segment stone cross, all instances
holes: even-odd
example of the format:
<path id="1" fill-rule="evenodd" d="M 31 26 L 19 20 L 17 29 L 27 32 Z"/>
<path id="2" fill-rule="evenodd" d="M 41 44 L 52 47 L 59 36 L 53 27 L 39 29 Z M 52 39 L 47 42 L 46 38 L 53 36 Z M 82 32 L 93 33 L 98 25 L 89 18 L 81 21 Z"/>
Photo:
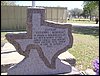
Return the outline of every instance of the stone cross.
<path id="1" fill-rule="evenodd" d="M 64 52 L 68 50 L 67 49 L 71 48 L 73 43 L 73 39 L 71 29 L 72 25 L 63 23 L 59 23 L 48 21 L 45 20 L 45 9 L 43 8 L 29 7 L 27 10 L 27 23 L 26 30 L 27 28 L 27 33 L 10 34 L 6 34 L 6 37 L 8 41 L 12 44 L 13 44 L 16 49 L 17 52 L 22 55 L 26 57 L 20 62 L 16 65 L 7 70 L 8 75 L 47 75 L 52 74 L 67 73 L 71 72 L 71 67 L 66 61 L 66 63 L 62 61 L 58 58 L 59 55 Z"/>

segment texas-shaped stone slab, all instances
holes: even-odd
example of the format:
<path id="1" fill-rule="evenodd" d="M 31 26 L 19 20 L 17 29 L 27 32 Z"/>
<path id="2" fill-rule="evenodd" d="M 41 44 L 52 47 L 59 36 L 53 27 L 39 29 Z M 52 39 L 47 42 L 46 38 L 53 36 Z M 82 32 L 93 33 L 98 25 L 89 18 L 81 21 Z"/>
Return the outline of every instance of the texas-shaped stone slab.
<path id="1" fill-rule="evenodd" d="M 54 22 L 45 20 L 45 9 L 43 8 L 37 8 L 29 7 L 27 10 L 27 20 L 26 33 L 10 34 L 6 34 L 6 37 L 8 41 L 12 44 L 13 44 L 16 49 L 17 52 L 22 55 L 26 57 L 20 62 L 16 65 L 8 69 L 8 75 L 44 75 L 53 74 L 66 73 L 71 72 L 71 67 L 66 61 L 66 64 L 63 60 L 63 63 L 58 57 L 60 54 L 66 51 L 67 51 L 67 49 L 71 48 L 73 43 L 73 39 L 71 29 L 72 25 L 70 24 Z"/>

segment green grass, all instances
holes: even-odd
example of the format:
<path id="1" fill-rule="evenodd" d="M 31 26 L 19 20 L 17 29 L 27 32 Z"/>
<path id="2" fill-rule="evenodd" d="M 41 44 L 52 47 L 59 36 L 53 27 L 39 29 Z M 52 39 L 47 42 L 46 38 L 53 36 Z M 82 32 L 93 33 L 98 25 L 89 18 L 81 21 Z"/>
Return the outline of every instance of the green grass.
<path id="1" fill-rule="evenodd" d="M 73 38 L 73 44 L 72 48 L 71 48 L 68 50 L 71 54 L 75 56 L 76 60 L 76 66 L 75 67 L 79 70 L 86 70 L 88 68 L 92 68 L 92 63 L 93 59 L 95 59 L 98 55 L 99 57 L 99 28 L 85 28 L 87 27 L 83 28 L 84 27 L 80 28 L 73 28 L 72 30 L 73 34 L 72 32 L 73 36 L 74 40 Z M 1 32 L 1 42 L 4 42 L 8 40 L 4 39 L 4 34 L 5 36 L 6 32 Z"/>
<path id="2" fill-rule="evenodd" d="M 1 32 L 1 43 L 4 43 L 8 42 L 5 37 L 5 34 L 6 36 L 7 32 Z"/>
<path id="3" fill-rule="evenodd" d="M 74 40 L 73 45 L 73 46 L 70 50 L 69 48 L 69 52 L 75 56 L 76 60 L 76 68 L 78 68 L 80 70 L 85 70 L 89 67 L 90 68 L 92 68 L 92 63 L 93 59 L 99 55 L 99 38 L 95 37 L 96 36 L 87 35 L 79 34 L 75 34 L 73 33 Z"/>
<path id="4" fill-rule="evenodd" d="M 91 28 L 83 27 L 85 28 L 81 27 L 83 28 L 79 27 L 81 28 L 74 28 L 72 29 L 74 41 L 73 39 L 73 47 L 69 49 L 69 52 L 75 56 L 76 60 L 76 68 L 78 68 L 80 70 L 86 70 L 88 68 L 93 68 L 92 63 L 93 59 L 95 59 L 98 55 L 99 57 L 99 28 Z"/>

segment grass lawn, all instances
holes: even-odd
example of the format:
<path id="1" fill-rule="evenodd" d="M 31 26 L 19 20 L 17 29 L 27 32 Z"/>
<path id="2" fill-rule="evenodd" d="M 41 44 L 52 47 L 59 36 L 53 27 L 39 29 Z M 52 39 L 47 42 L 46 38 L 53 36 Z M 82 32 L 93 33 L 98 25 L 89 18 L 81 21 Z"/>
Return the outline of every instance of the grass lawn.
<path id="1" fill-rule="evenodd" d="M 73 28 L 72 32 L 74 40 L 73 39 L 73 44 L 72 49 L 71 47 L 68 51 L 75 56 L 76 60 L 76 68 L 80 70 L 86 70 L 88 68 L 92 68 L 92 63 L 93 59 L 95 59 L 98 55 L 99 57 L 99 28 L 90 28 L 92 29 L 88 28 Z M 5 32 L 1 32 L 1 44 L 3 42 L 7 42 L 7 41 L 4 37 L 4 35 L 7 33 Z"/>
<path id="2" fill-rule="evenodd" d="M 78 68 L 80 70 L 86 70 L 88 68 L 93 68 L 92 63 L 93 59 L 95 59 L 98 55 L 99 57 L 99 28 L 88 28 L 84 27 L 86 28 L 73 28 L 72 32 L 73 30 L 73 39 L 74 37 L 73 43 L 73 47 L 69 49 L 69 52 L 75 56 L 76 58 L 76 68 Z"/>
<path id="3" fill-rule="evenodd" d="M 69 52 L 75 56 L 76 60 L 76 68 L 78 68 L 80 70 L 85 70 L 89 67 L 90 68 L 92 68 L 92 62 L 94 58 L 95 60 L 95 56 L 96 58 L 99 54 L 99 38 L 95 37 L 96 36 L 87 35 L 79 34 L 75 34 L 73 33 L 74 40 L 73 45 L 73 46 L 70 50 L 69 48 Z"/>
<path id="4" fill-rule="evenodd" d="M 1 32 L 1 47 L 4 43 L 8 42 L 5 37 L 5 34 L 8 32 Z"/>

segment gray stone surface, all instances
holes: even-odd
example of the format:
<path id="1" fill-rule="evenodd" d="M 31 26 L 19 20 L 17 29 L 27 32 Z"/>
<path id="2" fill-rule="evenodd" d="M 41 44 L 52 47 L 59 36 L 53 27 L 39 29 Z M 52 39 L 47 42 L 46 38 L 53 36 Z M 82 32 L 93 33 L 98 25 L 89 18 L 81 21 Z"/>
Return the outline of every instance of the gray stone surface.
<path id="1" fill-rule="evenodd" d="M 69 65 L 66 61 L 64 64 L 60 61 L 62 60 L 57 59 L 56 62 L 57 62 L 56 65 L 56 69 L 51 69 L 45 66 L 45 65 L 41 59 L 39 57 L 37 52 L 35 51 L 37 50 L 32 50 L 29 55 L 29 57 L 20 62 L 19 65 L 15 65 L 14 67 L 9 70 L 8 69 L 8 73 L 7 71 L 8 75 L 38 75 L 36 74 L 41 75 L 49 75 L 62 73 L 71 72 L 72 68 L 71 69 L 70 63 Z"/>
<path id="2" fill-rule="evenodd" d="M 24 56 L 21 55 L 16 52 L 18 51 L 14 52 L 10 52 L 11 49 L 12 51 L 15 50 L 14 46 L 9 43 L 6 43 L 3 48 L 3 50 L 6 50 L 1 52 L 4 54 L 1 54 L 1 64 L 5 66 L 1 67 L 1 75 L 7 75 L 7 70 L 11 65 L 12 67 L 12 64 L 18 63 L 24 59 Z M 58 56 L 59 59 L 63 60 L 69 58 L 71 59 L 76 58 L 74 56 L 67 51 L 63 53 Z M 66 73 L 58 74 L 59 75 L 79 75 L 79 71 L 73 67 L 72 68 L 72 69 L 70 73 Z M 11 53 L 8 53 L 9 52 Z M 15 59 L 16 59 L 16 60 L 15 61 Z"/>
<path id="3" fill-rule="evenodd" d="M 7 43 L 2 47 L 2 53 L 1 53 L 1 64 L 2 66 L 1 66 L 1 72 L 7 72 L 7 70 L 10 66 L 12 66 L 12 64 L 16 64 L 18 63 L 24 59 L 24 56 L 20 55 L 17 51 L 14 51 L 15 50 L 15 47 L 11 44 L 10 43 Z M 70 58 L 71 60 L 75 58 L 73 55 L 68 52 L 68 51 L 65 52 L 61 54 L 58 57 L 59 59 L 61 59 L 61 60 L 65 60 Z M 2 73 L 2 74 L 5 74 L 5 73 Z M 69 64 L 70 62 L 68 62 Z M 14 51 L 14 52 L 13 51 Z M 72 65 L 72 64 L 71 64 Z M 76 71 L 75 71 L 76 72 Z"/>
<path id="4" fill-rule="evenodd" d="M 18 53 L 13 45 L 9 43 L 5 43 L 5 45 L 0 49 L 2 50 L 1 53 L 1 64 L 6 64 L 13 63 L 11 64 L 16 63 L 17 63 L 23 59 L 25 57 L 23 56 Z M 76 64 L 76 59 L 72 54 L 67 51 L 65 52 L 64 52 L 57 57 L 60 59 L 66 61 L 73 66 L 74 65 Z M 15 59 L 16 59 L 16 60 L 15 61 Z M 11 60 L 11 61 L 10 62 L 10 60 Z"/>
<path id="5" fill-rule="evenodd" d="M 54 75 L 80 75 L 80 70 L 79 72 L 76 68 L 72 67 L 72 71 L 70 73 L 66 73 L 56 74 Z M 0 74 L 2 75 L 7 75 L 7 72 L 3 73 Z"/>
<path id="6" fill-rule="evenodd" d="M 15 46 L 17 52 L 22 55 L 26 57 L 25 58 L 17 64 L 9 68 L 7 72 L 8 75 L 50 75 L 64 73 L 70 73 L 72 70 L 72 68 L 70 64 L 66 62 L 59 59 L 58 56 L 62 53 L 66 51 L 68 49 L 72 47 L 73 41 L 71 30 L 71 26 L 73 26 L 69 24 L 53 23 L 55 22 L 44 21 L 45 14 L 45 10 L 44 9 L 36 8 L 28 8 L 27 29 L 27 35 L 26 33 L 12 34 L 7 34 L 6 37 L 9 42 L 13 45 Z"/>

